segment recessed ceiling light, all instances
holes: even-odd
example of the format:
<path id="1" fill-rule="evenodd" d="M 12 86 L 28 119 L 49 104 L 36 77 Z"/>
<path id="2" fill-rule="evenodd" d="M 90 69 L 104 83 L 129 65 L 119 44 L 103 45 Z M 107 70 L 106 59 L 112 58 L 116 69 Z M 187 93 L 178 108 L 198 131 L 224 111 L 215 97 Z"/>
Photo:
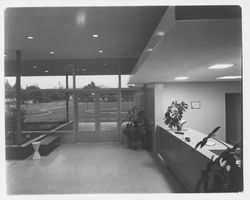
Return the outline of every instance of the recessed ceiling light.
<path id="1" fill-rule="evenodd" d="M 50 54 L 55 54 L 55 52 L 53 51 L 51 51 Z"/>
<path id="2" fill-rule="evenodd" d="M 243 76 L 239 75 L 241 76 L 226 76 L 215 78 L 218 79 L 239 79 Z"/>
<path id="3" fill-rule="evenodd" d="M 148 48 L 150 49 L 148 49 L 146 50 L 150 52 L 154 50 L 152 48 Z"/>
<path id="4" fill-rule="evenodd" d="M 208 69 L 223 69 L 228 68 L 234 66 L 234 64 L 218 64 L 208 67 Z"/>
<path id="5" fill-rule="evenodd" d="M 83 67 L 82 71 L 86 71 L 85 67 L 84 69 Z"/>
<path id="6" fill-rule="evenodd" d="M 185 76 L 181 77 L 175 77 L 175 80 L 186 80 L 190 78 L 188 77 L 183 77 Z"/>
<path id="7" fill-rule="evenodd" d="M 86 22 L 86 18 L 85 13 L 81 11 L 82 12 L 77 13 L 77 16 L 76 21 L 78 26 L 84 26 Z"/>
<path id="8" fill-rule="evenodd" d="M 156 34 L 159 36 L 164 36 L 165 34 L 166 33 L 162 31 L 158 31 Z"/>
<path id="9" fill-rule="evenodd" d="M 38 68 L 36 67 L 38 66 L 33 66 L 34 69 Z"/>
<path id="10" fill-rule="evenodd" d="M 48 70 L 45 70 L 45 73 L 48 73 Z"/>
<path id="11" fill-rule="evenodd" d="M 100 36 L 97 34 L 93 34 L 92 37 L 97 38 Z"/>
<path id="12" fill-rule="evenodd" d="M 27 36 L 27 39 L 33 40 L 35 38 L 32 36 Z"/>
<path id="13" fill-rule="evenodd" d="M 101 53 L 105 52 L 102 50 L 97 51 L 100 53 Z"/>

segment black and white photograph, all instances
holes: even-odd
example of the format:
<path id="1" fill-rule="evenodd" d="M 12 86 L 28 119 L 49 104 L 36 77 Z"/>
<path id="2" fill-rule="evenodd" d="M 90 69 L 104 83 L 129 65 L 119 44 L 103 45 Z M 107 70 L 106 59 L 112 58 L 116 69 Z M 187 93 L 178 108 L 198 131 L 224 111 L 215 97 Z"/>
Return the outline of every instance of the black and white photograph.
<path id="1" fill-rule="evenodd" d="M 2 25 L 1 100 L 2 126 L 1 133 L 1 196 L 5 199 L 156 199 L 248 199 L 248 157 L 247 105 L 247 70 L 249 63 L 249 54 L 246 50 L 249 45 L 249 21 L 246 17 L 250 7 L 246 1 L 165 1 L 106 1 L 71 1 L 10 1 L 4 0 L 1 4 Z"/>

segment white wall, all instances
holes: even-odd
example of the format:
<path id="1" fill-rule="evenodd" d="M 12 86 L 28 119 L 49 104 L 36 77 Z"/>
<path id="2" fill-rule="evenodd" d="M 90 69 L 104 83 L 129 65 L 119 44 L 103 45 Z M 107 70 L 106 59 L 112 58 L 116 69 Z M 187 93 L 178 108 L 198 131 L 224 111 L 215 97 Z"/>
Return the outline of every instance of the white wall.
<path id="1" fill-rule="evenodd" d="M 226 118 L 225 109 L 225 93 L 237 93 L 241 92 L 241 82 L 226 82 L 214 83 L 196 82 L 194 83 L 177 83 L 155 84 L 155 124 L 162 125 L 165 112 L 166 112 L 167 108 L 174 100 L 186 102 L 189 106 L 188 111 L 183 115 L 183 119 L 187 119 L 187 123 L 183 127 L 189 127 L 197 130 L 204 133 L 208 133 L 212 130 L 217 126 L 221 126 L 220 130 L 217 133 L 216 138 L 220 139 L 225 142 L 225 116 Z M 191 109 L 191 101 L 200 101 L 201 106 L 200 109 Z"/>

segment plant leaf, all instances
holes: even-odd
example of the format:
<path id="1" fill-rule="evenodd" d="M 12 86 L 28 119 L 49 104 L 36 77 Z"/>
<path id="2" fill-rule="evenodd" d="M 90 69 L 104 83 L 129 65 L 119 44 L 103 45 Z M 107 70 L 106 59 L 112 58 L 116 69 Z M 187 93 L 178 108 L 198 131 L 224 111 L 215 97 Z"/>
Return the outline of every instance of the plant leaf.
<path id="1" fill-rule="evenodd" d="M 207 139 L 203 139 L 201 142 L 201 147 L 199 148 L 201 148 L 207 143 Z"/>
<path id="2" fill-rule="evenodd" d="M 211 137 L 215 135 L 215 131 L 216 133 L 220 128 L 220 126 L 219 126 L 215 128 L 212 132 L 207 135 L 210 137 Z"/>

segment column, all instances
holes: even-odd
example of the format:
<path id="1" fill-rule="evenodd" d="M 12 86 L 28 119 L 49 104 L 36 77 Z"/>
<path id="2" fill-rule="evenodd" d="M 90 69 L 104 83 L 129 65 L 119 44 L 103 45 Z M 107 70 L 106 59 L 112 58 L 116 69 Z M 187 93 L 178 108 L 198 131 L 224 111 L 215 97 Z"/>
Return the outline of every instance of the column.
<path id="1" fill-rule="evenodd" d="M 121 122 L 121 71 L 120 69 L 121 65 L 119 61 L 118 74 L 118 85 L 119 83 L 118 88 L 118 133 L 120 137 L 120 142 L 122 142 L 122 137 Z"/>
<path id="2" fill-rule="evenodd" d="M 74 130 L 75 138 L 75 142 L 77 142 L 77 138 L 76 137 L 78 129 L 77 115 L 78 111 L 77 99 L 76 88 L 76 65 L 74 61 L 73 68 L 73 104 L 74 112 L 73 117 L 74 115 L 73 119 L 74 121 L 73 125 L 74 123 Z"/>
<path id="3" fill-rule="evenodd" d="M 69 120 L 69 102 L 68 97 L 69 99 L 69 95 L 70 94 L 66 93 L 66 122 L 70 121 Z M 68 75 L 66 75 L 66 89 L 68 89 Z"/>
<path id="4" fill-rule="evenodd" d="M 22 127 L 21 126 L 21 52 L 20 50 L 16 50 L 16 108 L 17 112 L 16 121 L 16 131 L 19 132 L 20 132 Z"/>

